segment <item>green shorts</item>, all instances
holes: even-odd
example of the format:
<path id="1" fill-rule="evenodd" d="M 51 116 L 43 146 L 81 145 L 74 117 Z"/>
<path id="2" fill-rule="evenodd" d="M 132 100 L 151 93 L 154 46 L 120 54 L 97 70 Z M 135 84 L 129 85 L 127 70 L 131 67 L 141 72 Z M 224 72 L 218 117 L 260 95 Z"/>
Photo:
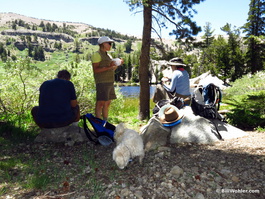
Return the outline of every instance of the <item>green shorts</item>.
<path id="1" fill-rule="evenodd" d="M 115 93 L 114 84 L 115 83 L 100 83 L 96 84 L 96 100 L 99 101 L 107 101 L 112 100 L 117 98 Z"/>

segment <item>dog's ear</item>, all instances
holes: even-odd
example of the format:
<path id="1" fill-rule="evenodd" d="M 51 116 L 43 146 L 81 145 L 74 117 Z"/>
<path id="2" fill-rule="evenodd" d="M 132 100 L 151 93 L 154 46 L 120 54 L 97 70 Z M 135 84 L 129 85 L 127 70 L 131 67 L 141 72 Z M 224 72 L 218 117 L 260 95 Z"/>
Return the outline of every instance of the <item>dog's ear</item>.
<path id="1" fill-rule="evenodd" d="M 115 131 L 115 132 L 119 133 L 123 133 L 125 128 L 124 125 L 124 123 L 121 123 L 117 125 Z"/>

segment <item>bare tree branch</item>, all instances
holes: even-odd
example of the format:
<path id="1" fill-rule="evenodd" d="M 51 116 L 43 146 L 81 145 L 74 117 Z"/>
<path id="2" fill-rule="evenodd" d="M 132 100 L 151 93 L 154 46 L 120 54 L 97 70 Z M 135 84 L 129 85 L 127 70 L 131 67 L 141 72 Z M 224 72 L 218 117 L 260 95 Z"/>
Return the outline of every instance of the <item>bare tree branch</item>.
<path id="1" fill-rule="evenodd" d="M 168 21 L 172 24 L 175 25 L 176 29 L 180 29 L 182 27 L 180 26 L 175 22 L 172 20 L 166 15 L 158 10 L 153 9 L 154 13 L 155 12 L 164 18 L 166 18 L 164 19 Z M 181 16 L 183 20 L 185 16 L 182 15 L 183 16 Z"/>

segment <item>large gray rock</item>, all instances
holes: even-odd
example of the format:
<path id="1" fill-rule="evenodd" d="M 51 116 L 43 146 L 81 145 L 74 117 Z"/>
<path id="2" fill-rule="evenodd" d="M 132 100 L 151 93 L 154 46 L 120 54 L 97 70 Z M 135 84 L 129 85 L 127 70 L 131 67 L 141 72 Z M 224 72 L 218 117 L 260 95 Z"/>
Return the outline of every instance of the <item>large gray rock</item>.
<path id="1" fill-rule="evenodd" d="M 149 120 L 148 124 L 141 128 L 140 133 L 143 139 L 145 152 L 146 151 L 148 151 L 156 149 L 161 146 L 165 146 L 168 143 L 170 134 L 170 129 L 162 126 L 162 125 L 159 120 L 155 117 L 153 117 Z"/>
<path id="2" fill-rule="evenodd" d="M 188 142 L 191 143 L 195 143 L 206 144 L 213 143 L 218 140 L 217 134 L 214 126 L 210 121 L 205 118 L 199 116 L 195 116 L 192 112 L 192 111 L 190 107 L 185 107 L 185 108 L 181 110 L 184 114 L 182 121 L 179 125 L 174 126 L 171 130 L 170 143 L 174 144 L 175 143 L 184 143 Z"/>
<path id="3" fill-rule="evenodd" d="M 73 145 L 74 143 L 78 143 L 88 141 L 88 139 L 85 134 L 84 129 L 74 125 L 69 125 L 71 126 L 67 126 L 59 128 L 42 129 L 38 136 L 35 138 L 35 142 L 42 143 L 52 143 L 50 142 L 57 143 L 64 143 L 68 145 Z"/>
<path id="4" fill-rule="evenodd" d="M 191 107 L 187 106 L 181 110 L 184 114 L 182 121 L 179 125 L 172 127 L 171 131 L 170 142 L 171 144 L 178 143 L 187 143 L 212 144 L 215 142 L 220 140 L 217 132 L 216 127 L 224 140 L 233 138 L 240 137 L 247 135 L 247 133 L 233 126 L 219 120 L 209 120 L 205 118 L 199 116 L 195 116 L 192 111 Z"/>
<path id="5" fill-rule="evenodd" d="M 180 110 L 183 112 L 184 116 L 181 123 L 175 126 L 171 127 L 164 127 L 156 117 L 152 117 L 149 121 L 148 124 L 141 128 L 140 133 L 143 138 L 145 149 L 147 151 L 156 149 L 161 146 L 164 146 L 168 143 L 172 144 L 181 143 L 188 143 L 209 144 L 213 144 L 218 141 L 220 141 L 220 138 L 217 132 L 216 128 L 217 128 L 223 140 L 245 136 L 247 135 L 247 133 L 233 126 L 219 120 L 209 120 L 203 117 L 194 115 L 192 110 L 190 106 L 187 106 Z"/>
<path id="6" fill-rule="evenodd" d="M 212 83 L 219 87 L 221 90 L 225 90 L 227 87 L 225 86 L 223 81 L 216 76 L 211 75 L 210 71 L 209 71 L 205 73 L 204 73 L 197 77 L 190 79 L 190 85 L 192 89 L 195 86 L 201 85 L 204 86 L 210 84 L 208 83 Z"/>

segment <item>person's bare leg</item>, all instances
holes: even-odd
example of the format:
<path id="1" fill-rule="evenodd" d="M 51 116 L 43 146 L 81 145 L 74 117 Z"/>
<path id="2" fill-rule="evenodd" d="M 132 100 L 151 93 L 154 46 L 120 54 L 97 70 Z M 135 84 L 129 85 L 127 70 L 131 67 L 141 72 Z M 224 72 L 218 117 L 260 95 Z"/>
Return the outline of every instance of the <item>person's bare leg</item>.
<path id="1" fill-rule="evenodd" d="M 95 117 L 100 118 L 102 117 L 104 104 L 105 104 L 105 101 L 98 101 L 96 102 L 95 113 Z"/>
<path id="2" fill-rule="evenodd" d="M 102 110 L 103 120 L 106 120 L 107 122 L 109 109 L 111 102 L 111 100 L 110 100 L 105 102 Z"/>

